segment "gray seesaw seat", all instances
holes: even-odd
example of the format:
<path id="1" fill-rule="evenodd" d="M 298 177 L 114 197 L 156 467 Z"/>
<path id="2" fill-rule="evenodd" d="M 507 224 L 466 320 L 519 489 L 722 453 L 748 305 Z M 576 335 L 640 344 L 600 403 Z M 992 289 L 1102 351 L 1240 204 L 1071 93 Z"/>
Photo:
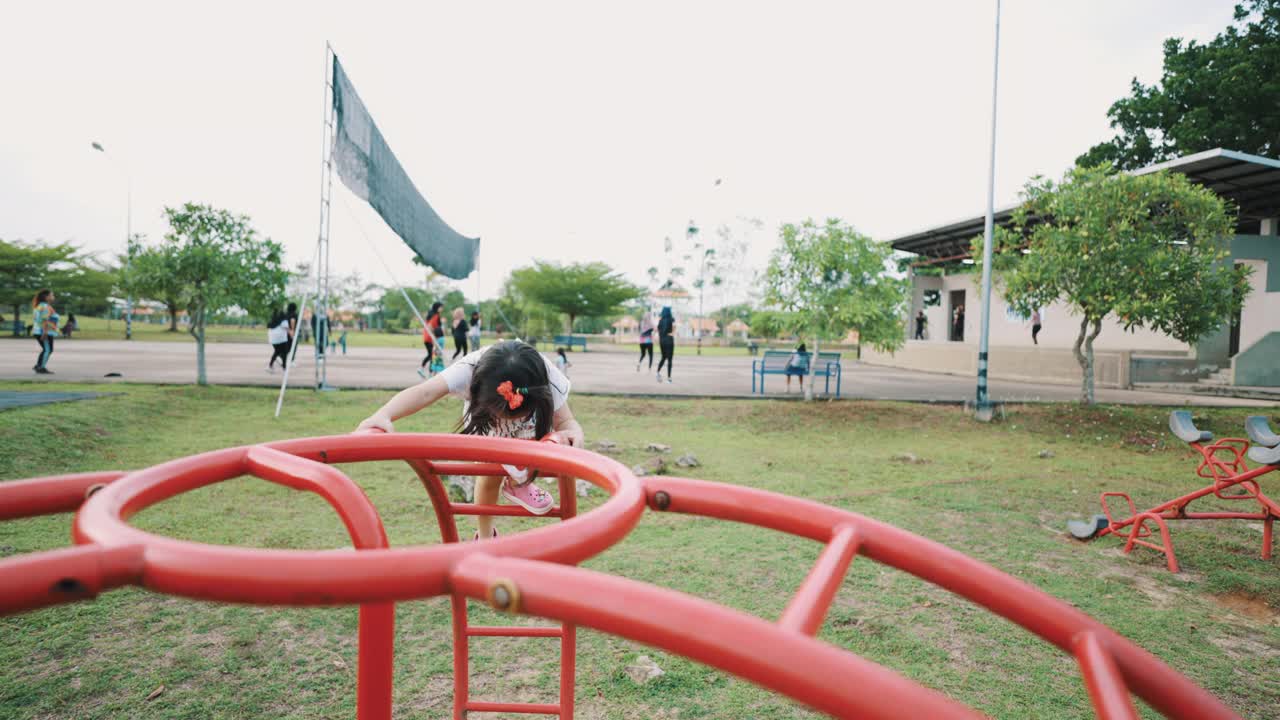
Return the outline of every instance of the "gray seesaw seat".
<path id="1" fill-rule="evenodd" d="M 1170 413 L 1169 426 L 1172 433 L 1177 437 L 1187 443 L 1204 442 L 1212 441 L 1213 437 L 1212 432 L 1199 430 L 1193 423 L 1191 412 L 1183 410 L 1177 410 Z"/>
<path id="2" fill-rule="evenodd" d="M 1246 432 L 1252 444 L 1248 452 L 1248 457 L 1255 462 L 1272 465 L 1280 465 L 1280 436 L 1271 429 L 1266 417 L 1262 416 L 1250 416 L 1246 421 Z"/>

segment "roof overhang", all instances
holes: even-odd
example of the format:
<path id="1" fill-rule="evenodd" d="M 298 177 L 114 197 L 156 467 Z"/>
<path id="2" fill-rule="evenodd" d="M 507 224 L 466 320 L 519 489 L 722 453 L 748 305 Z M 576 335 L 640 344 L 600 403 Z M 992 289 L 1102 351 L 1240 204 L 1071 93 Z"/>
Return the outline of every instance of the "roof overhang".
<path id="1" fill-rule="evenodd" d="M 1238 208 L 1240 221 L 1251 221 L 1280 215 L 1280 160 L 1218 148 L 1152 165 L 1130 172 L 1137 176 L 1165 170 L 1181 173 L 1232 202 Z M 937 226 L 899 237 L 889 242 L 894 249 L 919 255 L 928 260 L 958 259 L 970 255 L 970 240 L 984 231 L 985 214 Z M 1018 204 L 996 209 L 993 218 L 995 225 L 1007 224 Z"/>

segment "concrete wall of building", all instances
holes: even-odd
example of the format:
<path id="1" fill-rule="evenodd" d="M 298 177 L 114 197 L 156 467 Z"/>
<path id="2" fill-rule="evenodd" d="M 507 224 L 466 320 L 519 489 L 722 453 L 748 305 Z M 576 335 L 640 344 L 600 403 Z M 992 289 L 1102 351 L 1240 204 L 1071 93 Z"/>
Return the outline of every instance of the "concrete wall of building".
<path id="1" fill-rule="evenodd" d="M 953 292 L 963 291 L 965 308 L 964 343 L 976 347 L 980 328 L 979 306 L 981 278 L 975 271 L 937 277 L 919 276 L 915 278 L 910 316 L 914 318 L 918 310 L 923 308 L 924 289 L 937 289 L 941 291 L 941 306 L 925 309 L 929 324 L 929 341 L 948 343 L 950 323 L 953 316 Z M 1101 332 L 1094 345 L 1096 351 L 1125 351 L 1185 354 L 1191 351 L 1190 346 L 1161 333 L 1145 329 L 1127 332 L 1113 317 L 1103 321 Z M 1030 319 L 1014 315 L 999 292 L 998 280 L 994 288 L 989 345 L 1035 348 L 1032 342 Z M 1042 329 L 1038 336 L 1039 348 L 1071 350 L 1079 332 L 1080 320 L 1064 303 L 1055 303 L 1041 311 Z"/>
<path id="2" fill-rule="evenodd" d="M 1234 384 L 1240 386 L 1257 386 L 1280 387 L 1280 331 L 1269 333 L 1236 356 L 1233 364 Z"/>
<path id="3" fill-rule="evenodd" d="M 1071 350 L 1058 348 L 1007 346 L 994 346 L 990 346 L 989 375 L 990 379 L 1025 381 L 1065 385 L 1079 385 L 1082 380 L 1082 372 Z M 977 347 L 966 343 L 941 343 L 926 341 L 908 341 L 904 347 L 895 353 L 884 353 L 868 347 L 862 347 L 861 361 L 870 364 L 976 377 Z M 1125 351 L 1095 351 L 1095 382 L 1098 387 L 1124 388 L 1130 386 L 1130 353 Z"/>

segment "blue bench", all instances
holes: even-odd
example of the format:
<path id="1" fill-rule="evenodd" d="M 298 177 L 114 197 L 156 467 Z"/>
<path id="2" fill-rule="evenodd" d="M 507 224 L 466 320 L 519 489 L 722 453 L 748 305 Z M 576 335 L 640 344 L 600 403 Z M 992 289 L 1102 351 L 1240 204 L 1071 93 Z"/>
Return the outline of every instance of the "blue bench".
<path id="1" fill-rule="evenodd" d="M 587 352 L 587 345 L 585 337 L 579 337 L 571 335 L 559 335 L 554 338 L 555 345 L 567 348 L 571 350 L 574 346 L 580 346 L 584 352 Z"/>
<path id="2" fill-rule="evenodd" d="M 830 381 L 834 377 L 836 381 L 836 397 L 840 396 L 842 379 L 841 354 L 834 352 L 819 352 L 812 374 L 810 374 L 809 362 L 813 353 L 801 353 L 802 365 L 800 369 L 804 375 L 812 378 L 821 377 L 825 379 L 824 394 L 831 395 Z M 765 375 L 787 375 L 788 362 L 793 353 L 789 351 L 765 350 L 763 358 L 752 361 L 752 393 L 757 393 L 757 378 L 759 378 L 759 393 L 764 394 Z"/>

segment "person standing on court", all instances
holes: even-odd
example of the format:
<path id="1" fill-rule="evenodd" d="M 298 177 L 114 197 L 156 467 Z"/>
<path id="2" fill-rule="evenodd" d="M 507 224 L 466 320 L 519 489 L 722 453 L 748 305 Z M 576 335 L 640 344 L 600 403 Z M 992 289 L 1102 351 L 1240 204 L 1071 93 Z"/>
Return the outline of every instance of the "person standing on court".
<path id="1" fill-rule="evenodd" d="M 639 326 L 639 340 L 640 356 L 636 370 L 640 371 L 647 353 L 649 370 L 653 368 L 653 342 L 655 330 L 655 325 L 651 313 L 646 311 L 641 318 Z"/>
<path id="2" fill-rule="evenodd" d="M 924 339 L 924 334 L 927 323 L 927 319 L 922 309 L 918 313 L 915 319 L 916 327 L 914 338 L 918 340 Z"/>
<path id="3" fill-rule="evenodd" d="M 469 326 L 465 317 L 465 310 L 461 307 L 456 307 L 452 314 L 452 334 L 455 347 L 455 351 L 450 361 L 458 360 L 459 355 L 468 355 L 468 342 Z"/>
<path id="4" fill-rule="evenodd" d="M 1042 327 L 1042 321 L 1040 311 L 1037 309 L 1033 311 L 1031 318 L 1032 328 L 1032 334 L 1033 344 L 1039 345 L 1038 344 L 1037 336 Z"/>
<path id="5" fill-rule="evenodd" d="M 472 311 L 470 319 L 470 326 L 468 335 L 469 343 L 469 349 L 472 353 L 480 348 L 481 320 L 481 315 L 479 311 Z"/>
<path id="6" fill-rule="evenodd" d="M 49 289 L 42 289 L 32 298 L 33 318 L 32 332 L 40 347 L 40 351 L 33 369 L 36 374 L 54 374 L 46 367 L 54 348 L 54 339 L 58 334 L 58 316 L 51 304 L 55 299 L 54 293 Z"/>
<path id="7" fill-rule="evenodd" d="M 657 326 L 661 356 L 657 372 L 657 381 L 662 382 L 662 368 L 665 363 L 667 371 L 667 383 L 672 382 L 671 376 L 674 350 L 674 340 L 673 336 L 674 324 L 674 319 L 670 306 L 663 306 Z"/>

